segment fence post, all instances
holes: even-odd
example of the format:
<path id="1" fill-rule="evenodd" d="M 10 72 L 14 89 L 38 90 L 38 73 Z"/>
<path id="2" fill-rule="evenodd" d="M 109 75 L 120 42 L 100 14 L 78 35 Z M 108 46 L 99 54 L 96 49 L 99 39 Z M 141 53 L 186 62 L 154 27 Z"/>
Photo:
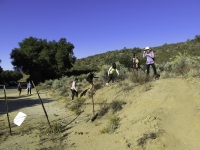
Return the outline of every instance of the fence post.
<path id="1" fill-rule="evenodd" d="M 92 98 L 93 110 L 93 117 L 94 115 L 94 105 L 93 92 L 93 88 L 92 90 Z"/>
<path id="2" fill-rule="evenodd" d="M 48 116 L 43 103 L 42 99 L 41 99 L 38 91 L 36 87 L 35 86 L 34 82 L 32 80 L 32 83 L 34 87 L 35 88 L 37 93 L 42 106 L 44 112 L 47 120 L 50 128 L 52 132 L 52 128 L 48 118 Z"/>
<path id="3" fill-rule="evenodd" d="M 5 104 L 7 116 L 8 123 L 9 125 L 10 134 L 12 137 L 12 134 L 10 122 L 8 111 L 7 97 L 6 97 L 5 84 L 4 87 L 4 92 L 5 100 Z"/>

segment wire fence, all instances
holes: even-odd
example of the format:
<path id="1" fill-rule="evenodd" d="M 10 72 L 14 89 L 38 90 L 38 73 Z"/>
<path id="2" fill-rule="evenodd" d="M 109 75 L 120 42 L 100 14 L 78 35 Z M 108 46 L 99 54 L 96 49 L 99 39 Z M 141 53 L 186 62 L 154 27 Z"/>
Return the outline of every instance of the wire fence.
<path id="1" fill-rule="evenodd" d="M 48 122 L 46 118 L 48 117 L 49 118 L 49 122 L 52 124 L 59 121 L 63 123 L 63 124 L 67 124 L 73 120 L 77 115 L 67 109 L 63 103 L 56 102 L 55 100 L 51 99 L 49 95 L 45 93 L 38 93 L 40 95 L 46 114 L 45 114 L 42 106 L 40 101 L 38 97 L 37 92 L 33 92 L 32 95 L 27 95 L 26 91 L 24 89 L 22 92 L 21 96 L 18 96 L 18 93 L 16 89 L 7 89 L 6 92 L 6 97 L 2 91 L 0 91 L 0 138 L 4 135 L 9 135 L 9 123 L 8 118 L 9 116 L 11 133 L 17 135 L 30 132 L 33 129 L 42 130 L 40 129 L 45 127 L 43 126 L 48 126 Z M 16 117 L 19 112 L 21 112 L 27 115 L 27 116 L 24 121 L 20 126 L 17 126 L 14 122 L 15 117 Z M 6 103 L 7 101 L 7 106 L 8 110 L 7 110 L 6 109 Z M 18 120 L 23 119 L 24 115 L 22 118 L 17 118 L 20 119 Z M 7 117 L 7 112 L 8 111 L 8 115 Z"/>

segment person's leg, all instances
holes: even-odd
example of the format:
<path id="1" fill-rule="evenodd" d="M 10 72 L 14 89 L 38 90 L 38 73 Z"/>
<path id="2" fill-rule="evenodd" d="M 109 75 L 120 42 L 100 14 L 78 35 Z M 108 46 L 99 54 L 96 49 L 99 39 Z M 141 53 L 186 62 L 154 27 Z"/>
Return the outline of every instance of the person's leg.
<path id="1" fill-rule="evenodd" d="M 151 64 L 151 65 L 153 69 L 155 78 L 157 78 L 157 74 L 155 64 Z"/>
<path id="2" fill-rule="evenodd" d="M 147 64 L 147 69 L 146 80 L 148 83 L 149 79 L 149 74 L 150 70 L 149 72 L 150 68 L 150 64 Z"/>
<path id="3" fill-rule="evenodd" d="M 112 79 L 112 75 L 110 73 L 109 78 L 109 79 L 107 83 L 109 83 Z"/>
<path id="4" fill-rule="evenodd" d="M 113 84 L 114 82 L 114 75 L 112 73 L 111 78 Z"/>
<path id="5" fill-rule="evenodd" d="M 88 82 L 90 83 L 90 86 L 89 91 L 91 92 L 93 89 L 94 85 L 93 81 Z"/>
<path id="6" fill-rule="evenodd" d="M 76 97 L 78 97 L 78 91 L 74 91 L 76 92 Z"/>
<path id="7" fill-rule="evenodd" d="M 74 90 L 71 89 L 72 95 L 72 102 L 74 99 Z"/>
<path id="8" fill-rule="evenodd" d="M 27 88 L 27 95 L 29 95 L 29 88 Z"/>
<path id="9" fill-rule="evenodd" d="M 94 82 L 92 80 L 92 85 L 91 89 L 93 92 L 94 88 Z"/>
<path id="10" fill-rule="evenodd" d="M 150 64 L 147 64 L 147 75 L 149 75 Z"/>
<path id="11" fill-rule="evenodd" d="M 30 89 L 30 96 L 31 94 L 31 87 Z"/>

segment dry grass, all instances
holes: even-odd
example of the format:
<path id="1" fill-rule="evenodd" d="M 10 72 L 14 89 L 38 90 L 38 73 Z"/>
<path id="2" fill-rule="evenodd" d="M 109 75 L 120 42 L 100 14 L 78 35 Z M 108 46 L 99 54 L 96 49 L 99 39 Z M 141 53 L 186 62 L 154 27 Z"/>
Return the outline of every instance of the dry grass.
<path id="1" fill-rule="evenodd" d="M 112 133 L 118 128 L 119 124 L 120 118 L 115 115 L 111 117 L 109 121 L 109 122 L 106 127 L 104 127 L 101 131 L 100 129 L 100 133 Z"/>

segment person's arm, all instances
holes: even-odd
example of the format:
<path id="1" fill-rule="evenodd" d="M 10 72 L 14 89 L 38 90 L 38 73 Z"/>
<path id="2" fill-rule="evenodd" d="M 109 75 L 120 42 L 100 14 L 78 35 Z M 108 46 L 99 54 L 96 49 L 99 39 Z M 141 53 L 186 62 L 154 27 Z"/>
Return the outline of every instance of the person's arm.
<path id="1" fill-rule="evenodd" d="M 146 50 L 145 52 L 144 50 L 143 57 L 143 58 L 147 56 Z"/>
<path id="2" fill-rule="evenodd" d="M 116 71 L 119 77 L 119 72 L 116 68 Z"/>
<path id="3" fill-rule="evenodd" d="M 109 73 L 112 68 L 111 66 L 108 71 L 108 75 L 109 77 Z"/>
<path id="4" fill-rule="evenodd" d="M 73 80 L 71 89 L 74 89 L 76 92 L 77 90 L 75 86 L 75 80 L 74 82 Z"/>

